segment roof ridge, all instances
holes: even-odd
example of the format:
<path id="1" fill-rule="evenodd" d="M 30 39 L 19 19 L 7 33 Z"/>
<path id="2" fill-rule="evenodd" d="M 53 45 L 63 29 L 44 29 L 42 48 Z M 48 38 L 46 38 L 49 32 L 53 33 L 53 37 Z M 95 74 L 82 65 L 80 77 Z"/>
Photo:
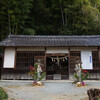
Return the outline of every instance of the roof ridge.
<path id="1" fill-rule="evenodd" d="M 78 37 L 83 38 L 87 37 L 85 38 L 100 38 L 100 35 L 10 35 L 12 34 L 8 35 L 8 39 L 10 37 L 17 38 L 17 37 L 21 38 L 26 37 L 31 37 L 29 38 L 33 37 L 44 38 L 44 37 L 48 38 L 52 37 L 50 38 L 64 38 L 62 37 L 69 38 L 73 38 L 71 37 L 75 38 L 79 38 Z"/>

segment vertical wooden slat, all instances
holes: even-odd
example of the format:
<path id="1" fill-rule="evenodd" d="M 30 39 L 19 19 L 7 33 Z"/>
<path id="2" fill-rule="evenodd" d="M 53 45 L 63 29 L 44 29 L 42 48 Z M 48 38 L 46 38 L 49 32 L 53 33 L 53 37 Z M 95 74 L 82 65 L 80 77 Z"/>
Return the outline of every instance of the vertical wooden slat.
<path id="1" fill-rule="evenodd" d="M 99 51 L 92 51 L 92 55 L 93 63 L 93 69 L 96 70 L 100 70 L 100 66 L 99 57 Z"/>
<path id="2" fill-rule="evenodd" d="M 70 66 L 70 62 L 71 64 L 70 59 L 70 47 L 68 47 L 68 75 L 70 74 L 70 69 L 71 71 Z M 70 76 L 68 76 L 68 77 L 69 77 Z"/>
<path id="3" fill-rule="evenodd" d="M 70 51 L 70 61 L 68 62 L 70 62 L 69 75 L 69 79 L 72 80 L 74 79 L 74 75 L 73 77 L 75 66 L 77 56 L 79 60 L 81 60 L 80 51 Z"/>
<path id="4" fill-rule="evenodd" d="M 28 75 L 29 67 L 33 62 L 34 65 L 34 61 L 37 59 L 41 59 L 44 64 L 45 67 L 45 61 L 46 63 L 45 58 L 45 52 L 43 51 L 38 51 L 40 52 L 36 51 L 31 51 L 33 52 L 25 51 L 21 52 L 23 51 L 17 51 L 16 58 L 16 69 L 18 69 L 21 70 L 19 69 L 23 70 L 23 73 L 19 74 L 21 72 L 17 72 L 17 70 L 16 71 L 17 75 L 16 76 L 17 79 L 30 79 L 32 78 Z M 35 60 L 34 58 L 35 56 Z"/>
<path id="5" fill-rule="evenodd" d="M 98 51 L 99 61 L 99 74 L 100 72 L 100 47 L 98 47 Z M 99 79 L 100 79 L 100 78 L 99 77 Z"/>
<path id="6" fill-rule="evenodd" d="M 46 46 L 45 49 L 45 59 L 44 57 L 45 61 L 45 72 L 46 70 Z"/>
<path id="7" fill-rule="evenodd" d="M 75 65 L 76 59 L 78 56 L 79 60 L 81 60 L 80 51 L 70 51 L 70 71 L 73 72 L 74 72 Z"/>
<path id="8" fill-rule="evenodd" d="M 3 72 L 2 77 L 4 79 L 31 79 L 33 78 L 29 75 L 28 74 L 29 70 L 29 66 L 33 63 L 34 65 L 34 61 L 35 59 L 34 58 L 35 56 L 38 61 L 38 58 L 41 59 L 41 60 L 44 65 L 44 69 L 46 66 L 46 53 L 44 51 L 34 52 L 26 51 L 28 52 L 24 51 L 26 52 L 19 51 L 16 51 L 15 58 L 16 62 L 15 63 L 15 68 L 13 69 L 3 69 L 2 74 Z"/>

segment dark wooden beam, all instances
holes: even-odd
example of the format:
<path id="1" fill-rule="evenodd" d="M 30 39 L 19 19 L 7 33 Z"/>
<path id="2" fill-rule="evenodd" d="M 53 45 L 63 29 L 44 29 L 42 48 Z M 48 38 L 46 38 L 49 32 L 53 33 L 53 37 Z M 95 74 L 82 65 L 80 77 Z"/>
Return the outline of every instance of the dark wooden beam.
<path id="1" fill-rule="evenodd" d="M 98 47 L 98 51 L 99 61 L 99 71 L 100 69 L 100 47 Z"/>
<path id="2" fill-rule="evenodd" d="M 45 59 L 44 57 L 45 61 L 45 73 L 46 71 L 46 66 L 47 68 L 46 63 L 46 46 L 45 48 Z M 45 75 L 45 79 L 46 81 L 46 77 Z"/>
<path id="3" fill-rule="evenodd" d="M 68 75 L 70 74 L 70 47 L 68 47 Z M 68 77 L 69 77 L 70 76 L 68 76 Z"/>
<path id="4" fill-rule="evenodd" d="M 5 53 L 5 49 L 4 47 L 4 52 L 3 61 L 3 65 L 2 69 L 3 71 L 4 63 Z"/>
<path id="5" fill-rule="evenodd" d="M 17 48 L 15 48 L 15 54 L 14 65 L 14 69 L 16 69 L 16 60 Z"/>

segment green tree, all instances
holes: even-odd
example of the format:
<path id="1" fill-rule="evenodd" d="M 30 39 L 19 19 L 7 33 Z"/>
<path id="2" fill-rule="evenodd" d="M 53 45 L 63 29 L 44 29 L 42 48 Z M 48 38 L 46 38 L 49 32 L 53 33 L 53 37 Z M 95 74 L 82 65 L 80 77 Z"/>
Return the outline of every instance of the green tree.
<path id="1" fill-rule="evenodd" d="M 27 20 L 29 16 L 28 15 L 30 11 L 31 6 L 32 8 L 31 1 L 33 0 L 0 0 L 0 26 L 1 28 L 0 33 L 2 34 L 0 38 L 0 40 L 4 39 L 8 34 L 23 34 L 25 28 L 25 24 L 27 23 L 26 19 Z"/>
<path id="2" fill-rule="evenodd" d="M 84 35 L 99 34 L 100 28 L 100 0 L 0 0 L 0 34 L 2 34 L 0 38 L 0 40 L 4 39 L 8 34 L 26 34 L 31 35 L 29 34 L 44 35 Z"/>
<path id="3" fill-rule="evenodd" d="M 88 35 L 95 34 L 99 34 L 99 30 L 98 32 L 100 25 L 100 12 L 98 8 L 92 6 L 90 1 L 88 0 L 74 0 L 76 1 L 69 5 L 66 5 L 65 11 L 64 9 L 67 19 L 66 17 L 67 21 L 67 27 L 63 27 L 60 31 L 60 34 L 64 34 L 65 36 L 65 34 L 80 35 Z"/>

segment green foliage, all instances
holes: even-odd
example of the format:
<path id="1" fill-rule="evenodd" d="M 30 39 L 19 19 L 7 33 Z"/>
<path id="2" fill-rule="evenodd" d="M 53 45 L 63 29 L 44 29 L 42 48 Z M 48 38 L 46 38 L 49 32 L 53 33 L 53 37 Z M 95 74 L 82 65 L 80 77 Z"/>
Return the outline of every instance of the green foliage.
<path id="1" fill-rule="evenodd" d="M 81 77 L 82 83 L 84 79 L 85 81 L 89 75 L 88 71 L 87 73 L 85 73 L 82 68 L 81 70 Z M 78 82 L 79 80 L 79 76 L 75 73 L 74 72 L 74 77 L 75 77 Z"/>
<path id="2" fill-rule="evenodd" d="M 74 77 L 78 80 L 79 80 L 79 78 L 76 73 L 74 73 Z"/>
<path id="3" fill-rule="evenodd" d="M 8 94 L 4 91 L 2 87 L 0 87 L 0 100 L 4 100 L 8 98 Z"/>
<path id="4" fill-rule="evenodd" d="M 41 77 L 39 78 L 39 82 L 40 81 L 45 77 L 46 73 L 47 72 L 43 72 L 41 75 Z"/>
<path id="5" fill-rule="evenodd" d="M 9 34 L 20 34 L 35 35 L 33 34 L 40 35 L 98 35 L 100 31 L 100 0 L 0 0 L 0 40 L 2 40 Z"/>
<path id="6" fill-rule="evenodd" d="M 46 73 L 47 72 L 42 72 L 41 76 L 39 78 L 38 76 L 37 67 L 38 69 L 38 64 L 33 65 L 35 66 L 30 66 L 30 70 L 29 74 L 31 75 L 35 82 L 36 81 L 40 81 L 45 77 Z"/>
<path id="7" fill-rule="evenodd" d="M 87 78 L 89 74 L 90 73 L 85 73 L 87 74 L 82 76 L 82 81 L 87 79 Z"/>
<path id="8" fill-rule="evenodd" d="M 98 98 L 97 96 L 96 100 L 100 100 L 99 96 Z"/>
<path id="9" fill-rule="evenodd" d="M 36 63 L 34 66 L 35 70 L 32 72 L 34 73 L 33 76 L 34 81 L 37 81 L 38 77 L 38 75 L 37 71 L 38 65 Z"/>
<path id="10" fill-rule="evenodd" d="M 34 6 L 32 9 L 32 11 L 33 13 L 30 13 L 35 17 L 31 17 L 31 19 L 35 21 L 31 22 L 34 23 L 34 29 L 36 30 L 36 34 L 41 34 L 48 35 L 50 34 L 55 35 L 86 35 L 99 34 L 100 28 L 100 1 L 98 0 L 95 1 L 91 0 L 71 0 L 73 1 L 67 0 L 49 0 L 45 2 L 41 1 L 43 0 L 38 1 L 38 0 L 33 2 Z M 51 24 L 51 28 L 49 31 L 48 25 L 50 26 Z M 36 22 L 35 20 L 33 19 L 36 19 Z M 42 9 L 41 11 L 39 10 Z M 96 7 L 95 5 L 96 3 Z M 42 6 L 39 6 L 40 5 Z M 40 16 L 42 17 L 39 17 Z"/>
<path id="11" fill-rule="evenodd" d="M 0 0 L 0 34 L 2 34 L 0 38 L 0 40 L 4 39 L 8 34 L 19 34 L 24 32 L 24 29 L 26 29 L 25 26 L 27 21 L 25 21 L 29 18 L 28 14 L 29 14 L 32 3 L 30 2 L 33 0 Z"/>
<path id="12" fill-rule="evenodd" d="M 35 30 L 34 30 L 30 28 L 26 28 L 28 29 L 24 29 L 24 34 L 27 35 L 35 35 Z"/>
<path id="13" fill-rule="evenodd" d="M 37 81 L 38 77 L 38 72 L 37 74 L 36 70 L 33 77 L 34 81 Z"/>

